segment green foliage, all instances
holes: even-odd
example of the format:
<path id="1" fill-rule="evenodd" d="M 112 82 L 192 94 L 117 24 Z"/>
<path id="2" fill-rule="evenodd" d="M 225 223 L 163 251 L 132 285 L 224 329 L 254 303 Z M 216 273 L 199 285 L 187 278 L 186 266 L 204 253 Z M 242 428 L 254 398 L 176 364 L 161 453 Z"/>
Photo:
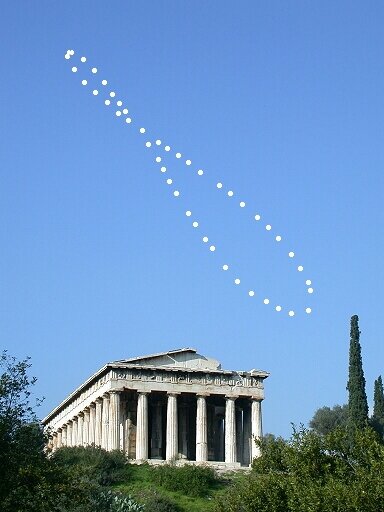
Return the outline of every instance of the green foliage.
<path id="1" fill-rule="evenodd" d="M 262 442 L 263 455 L 254 461 L 251 474 L 244 476 L 229 489 L 215 504 L 215 512 L 377 512 L 384 509 L 384 447 L 379 441 L 375 432 L 369 428 L 353 430 L 353 443 L 349 431 L 342 429 L 336 429 L 325 435 L 320 435 L 315 432 L 302 429 L 295 431 L 289 441 L 279 439 L 271 440 L 266 444 Z"/>
<path id="2" fill-rule="evenodd" d="M 119 451 L 108 452 L 101 448 L 97 447 L 88 446 L 86 447 L 65 447 L 61 448 L 54 453 L 52 458 L 58 466 L 66 469 L 71 468 L 73 472 L 76 476 L 96 483 L 104 486 L 114 484 L 123 478 L 126 472 L 126 465 L 127 463 L 125 455 Z"/>
<path id="3" fill-rule="evenodd" d="M 211 485 L 215 482 L 216 477 L 212 468 L 205 466 L 190 465 L 188 464 L 178 467 L 168 464 L 152 468 L 152 481 L 170 491 L 179 491 L 188 496 L 203 496 L 207 494 Z"/>
<path id="4" fill-rule="evenodd" d="M 373 414 L 371 419 L 371 423 L 372 427 L 376 430 L 382 439 L 384 435 L 384 400 L 383 383 L 380 375 L 375 381 L 374 386 L 374 407 Z"/>
<path id="5" fill-rule="evenodd" d="M 110 491 L 101 492 L 99 493 L 97 501 L 94 505 L 93 512 L 141 512 L 147 509 L 142 505 L 138 503 L 130 496 L 125 496 L 120 493 L 113 492 L 109 490 Z"/>
<path id="6" fill-rule="evenodd" d="M 138 499 L 144 503 L 145 512 L 180 512 L 180 507 L 172 500 L 156 491 L 146 491 L 148 492 L 141 493 Z"/>
<path id="7" fill-rule="evenodd" d="M 348 421 L 350 429 L 358 428 L 362 428 L 367 425 L 368 419 L 368 409 L 367 398 L 365 390 L 365 381 L 362 363 L 360 340 L 360 333 L 358 323 L 358 315 L 351 316 L 350 346 L 349 355 L 349 377 L 347 385 L 347 389 L 349 393 L 348 408 Z"/>
<path id="8" fill-rule="evenodd" d="M 348 421 L 348 405 L 346 404 L 341 406 L 340 405 L 336 405 L 332 408 L 325 406 L 317 410 L 314 415 L 309 424 L 310 428 L 314 430 L 317 434 L 325 435 L 329 433 L 338 427 L 346 428 Z"/>

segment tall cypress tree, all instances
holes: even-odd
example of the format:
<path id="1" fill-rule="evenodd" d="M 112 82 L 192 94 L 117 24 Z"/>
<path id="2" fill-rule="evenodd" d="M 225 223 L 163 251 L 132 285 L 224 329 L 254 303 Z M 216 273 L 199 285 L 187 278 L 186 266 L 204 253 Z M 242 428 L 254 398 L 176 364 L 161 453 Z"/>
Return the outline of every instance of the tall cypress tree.
<path id="1" fill-rule="evenodd" d="M 358 315 L 351 316 L 350 344 L 349 357 L 349 377 L 347 387 L 349 393 L 348 408 L 348 423 L 351 428 L 362 428 L 367 424 L 368 418 L 368 409 L 367 398 L 365 390 L 365 381 L 362 363 L 360 340 L 360 333 L 358 323 Z"/>
<path id="2" fill-rule="evenodd" d="M 380 375 L 374 382 L 374 407 L 372 419 L 372 425 L 379 434 L 383 437 L 384 431 L 384 394 L 382 378 Z"/>

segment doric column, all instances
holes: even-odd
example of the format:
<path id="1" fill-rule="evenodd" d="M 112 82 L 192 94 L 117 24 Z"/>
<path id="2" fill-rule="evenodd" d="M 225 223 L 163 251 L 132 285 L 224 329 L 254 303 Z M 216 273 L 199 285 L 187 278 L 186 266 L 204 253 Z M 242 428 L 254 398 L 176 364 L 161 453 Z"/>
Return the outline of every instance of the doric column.
<path id="1" fill-rule="evenodd" d="M 225 463 L 232 463 L 236 462 L 236 436 L 235 413 L 235 402 L 236 398 L 232 397 L 226 397 L 225 420 Z"/>
<path id="2" fill-rule="evenodd" d="M 67 425 L 63 425 L 62 428 L 62 446 L 67 446 Z"/>
<path id="3" fill-rule="evenodd" d="M 52 435 L 52 451 L 55 451 L 57 448 L 57 432 L 54 432 Z"/>
<path id="4" fill-rule="evenodd" d="M 77 436 L 77 443 L 79 446 L 83 446 L 83 442 L 84 422 L 84 414 L 79 412 L 78 417 Z"/>
<path id="5" fill-rule="evenodd" d="M 108 443 L 109 421 L 109 394 L 105 394 L 104 396 L 103 394 L 102 416 L 102 434 L 101 447 L 106 450 L 108 450 Z"/>
<path id="6" fill-rule="evenodd" d="M 72 446 L 77 446 L 77 433 L 78 429 L 77 416 L 73 418 L 72 425 Z"/>
<path id="7" fill-rule="evenodd" d="M 84 416 L 83 423 L 83 445 L 85 446 L 89 445 L 89 430 L 90 416 L 90 412 L 88 407 L 86 407 L 83 412 Z"/>
<path id="8" fill-rule="evenodd" d="M 167 410 L 167 420 L 166 443 L 166 460 L 173 460 L 177 458 L 178 452 L 178 427 L 177 404 L 177 393 L 168 393 Z"/>
<path id="9" fill-rule="evenodd" d="M 96 404 L 92 403 L 89 406 L 89 426 L 88 441 L 89 445 L 94 445 L 95 443 L 95 405 Z"/>
<path id="10" fill-rule="evenodd" d="M 101 398 L 97 398 L 95 404 L 96 402 L 95 417 L 95 445 L 97 446 L 101 446 L 102 440 L 102 407 L 103 399 Z"/>
<path id="11" fill-rule="evenodd" d="M 143 393 L 139 392 L 138 395 L 137 418 L 136 437 L 136 460 L 148 460 L 148 398 L 147 393 Z"/>
<path id="12" fill-rule="evenodd" d="M 120 393 L 117 391 L 110 391 L 109 417 L 109 450 L 119 450 L 120 448 Z"/>
<path id="13" fill-rule="evenodd" d="M 73 446 L 72 441 L 72 421 L 69 421 L 67 424 L 67 446 L 69 447 Z"/>
<path id="14" fill-rule="evenodd" d="M 256 445 L 255 440 L 256 439 L 260 440 L 262 436 L 262 421 L 261 404 L 261 400 L 253 399 L 251 403 L 251 410 L 252 432 L 252 448 L 251 446 L 252 459 L 261 455 L 260 447 Z"/>
<path id="15" fill-rule="evenodd" d="M 206 395 L 197 395 L 197 405 L 196 428 L 196 461 L 203 462 L 208 460 L 208 453 L 207 430 L 207 412 Z"/>
<path id="16" fill-rule="evenodd" d="M 58 429 L 57 434 L 57 447 L 58 449 L 62 447 L 62 429 L 60 429 L 62 428 Z"/>

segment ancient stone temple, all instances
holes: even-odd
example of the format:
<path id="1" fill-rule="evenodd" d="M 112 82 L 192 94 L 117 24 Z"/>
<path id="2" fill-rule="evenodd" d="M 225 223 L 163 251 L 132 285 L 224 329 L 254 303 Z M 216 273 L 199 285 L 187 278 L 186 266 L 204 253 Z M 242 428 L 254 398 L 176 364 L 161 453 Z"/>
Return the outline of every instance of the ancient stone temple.
<path id="1" fill-rule="evenodd" d="M 202 463 L 224 464 L 230 467 L 248 466 L 259 451 L 254 439 L 262 435 L 261 403 L 264 397 L 263 380 L 268 377 L 268 373 L 260 370 L 240 371 L 223 370 L 218 361 L 199 354 L 194 349 L 185 348 L 166 352 L 108 363 L 75 390 L 42 421 L 51 433 L 50 447 L 54 450 L 62 446 L 75 446 L 96 445 L 108 450 L 123 450 L 132 461 L 154 461 L 182 459 Z"/>

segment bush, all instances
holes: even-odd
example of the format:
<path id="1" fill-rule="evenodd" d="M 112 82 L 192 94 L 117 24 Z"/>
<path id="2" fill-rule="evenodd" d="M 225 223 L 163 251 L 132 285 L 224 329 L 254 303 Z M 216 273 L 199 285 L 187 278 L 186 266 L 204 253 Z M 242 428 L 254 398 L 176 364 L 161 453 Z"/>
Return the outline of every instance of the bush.
<path id="1" fill-rule="evenodd" d="M 170 491 L 178 491 L 186 495 L 196 497 L 205 495 L 209 492 L 210 488 L 216 480 L 215 474 L 213 469 L 205 466 L 189 465 L 178 467 L 167 464 L 152 468 L 152 479 L 154 483 L 161 486 Z"/>
<path id="2" fill-rule="evenodd" d="M 137 498 L 144 503 L 145 509 L 144 507 L 145 512 L 180 512 L 181 509 L 179 507 L 176 503 L 166 496 L 164 496 L 155 491 L 144 491 Z"/>
<path id="3" fill-rule="evenodd" d="M 89 447 L 62 447 L 53 454 L 52 459 L 60 466 L 67 468 L 73 468 L 74 472 L 79 475 L 82 479 L 88 479 L 100 485 L 107 486 L 115 483 L 122 479 L 126 471 L 126 465 L 127 463 L 125 455 L 119 451 L 108 452 L 101 448 L 88 446 Z"/>
<path id="4" fill-rule="evenodd" d="M 102 492 L 97 496 L 97 500 L 94 506 L 93 512 L 140 512 L 148 509 L 138 503 L 130 496 L 124 496 L 123 494 L 110 491 Z"/>

